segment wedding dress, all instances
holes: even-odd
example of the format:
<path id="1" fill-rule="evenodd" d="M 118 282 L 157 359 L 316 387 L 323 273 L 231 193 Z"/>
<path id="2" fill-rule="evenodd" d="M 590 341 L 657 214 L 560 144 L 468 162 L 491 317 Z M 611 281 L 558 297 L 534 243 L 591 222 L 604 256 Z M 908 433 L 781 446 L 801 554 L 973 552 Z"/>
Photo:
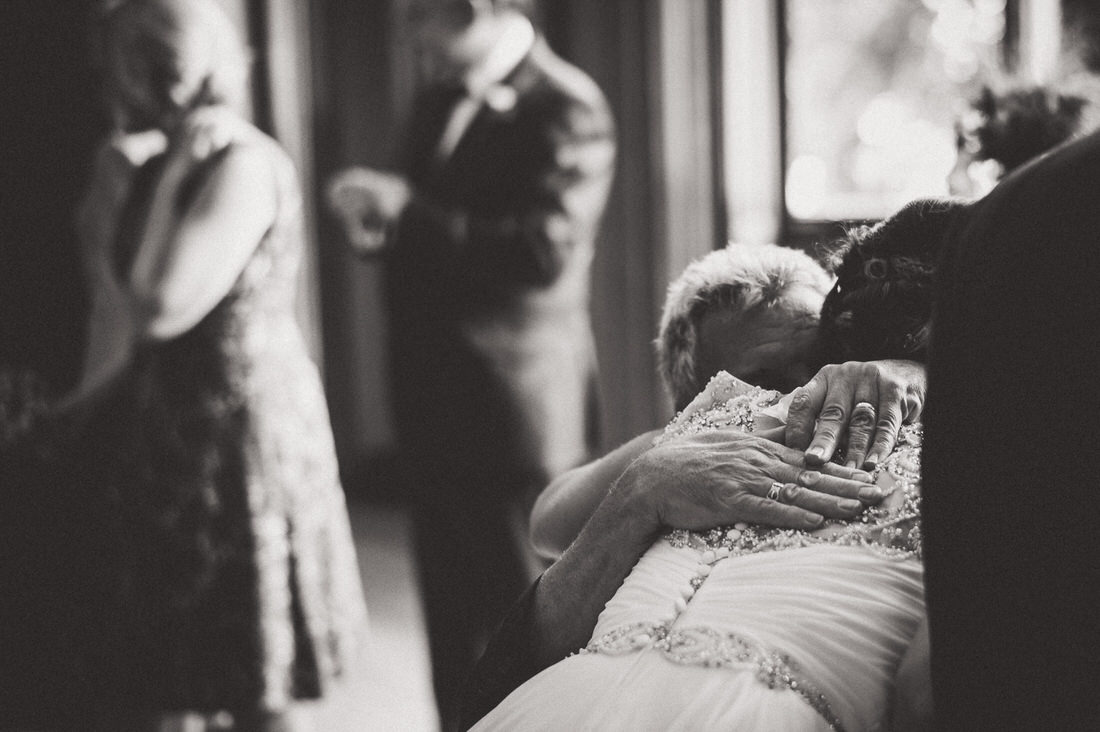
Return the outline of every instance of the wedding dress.
<path id="1" fill-rule="evenodd" d="M 640 560 L 601 614 L 587 647 L 530 678 L 473 728 L 477 730 L 874 730 L 887 728 L 895 673 L 924 614 L 919 518 L 919 425 L 904 426 L 895 450 L 876 471 L 876 481 L 891 493 L 882 503 L 851 522 L 831 521 L 812 533 L 742 524 L 701 533 L 674 530 L 655 543 Z M 722 373 L 666 429 L 659 442 L 689 433 L 730 427 L 751 431 L 756 424 L 785 418 L 787 400 Z"/>

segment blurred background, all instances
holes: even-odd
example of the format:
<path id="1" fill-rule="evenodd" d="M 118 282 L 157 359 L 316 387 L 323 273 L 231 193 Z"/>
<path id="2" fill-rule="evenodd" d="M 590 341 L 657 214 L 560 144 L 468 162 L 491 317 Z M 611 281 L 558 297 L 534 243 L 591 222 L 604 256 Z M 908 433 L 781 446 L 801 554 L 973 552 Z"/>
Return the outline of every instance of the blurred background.
<path id="1" fill-rule="evenodd" d="M 617 174 L 594 263 L 592 301 L 601 377 L 603 443 L 607 449 L 666 420 L 669 412 L 654 371 L 651 344 L 666 285 L 690 260 L 727 242 L 769 241 L 803 247 L 838 236 L 845 222 L 879 218 L 916 196 L 943 195 L 956 150 L 955 119 L 980 86 L 1006 76 L 1088 91 L 1100 66 L 1100 2 L 1080 0 L 540 0 L 534 18 L 555 50 L 594 77 L 611 103 L 620 133 Z M 302 274 L 299 316 L 323 372 L 359 548 L 374 633 L 361 676 L 317 713 L 327 720 L 320 729 L 432 729 L 435 723 L 420 612 L 399 482 L 393 474 L 395 449 L 385 375 L 385 324 L 377 265 L 357 259 L 342 246 L 340 230 L 323 210 L 322 185 L 334 171 L 351 164 L 387 167 L 414 87 L 415 63 L 408 40 L 406 0 L 221 0 L 253 48 L 251 116 L 289 151 L 298 166 L 307 199 L 310 257 Z M 107 128 L 88 56 L 89 0 L 2 0 L 0 9 L 0 362 L 33 369 L 61 390 L 72 383 L 79 369 L 86 309 L 72 215 L 90 168 L 92 148 Z"/>

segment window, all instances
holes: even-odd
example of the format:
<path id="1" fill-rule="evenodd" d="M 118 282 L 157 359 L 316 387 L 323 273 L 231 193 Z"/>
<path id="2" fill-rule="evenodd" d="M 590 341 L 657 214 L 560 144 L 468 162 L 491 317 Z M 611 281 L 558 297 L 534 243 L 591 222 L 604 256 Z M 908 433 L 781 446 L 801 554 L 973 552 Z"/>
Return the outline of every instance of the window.
<path id="1" fill-rule="evenodd" d="M 785 7 L 786 50 L 783 79 L 785 94 L 784 190 L 787 215 L 796 220 L 878 219 L 916 197 L 947 194 L 945 178 L 955 158 L 954 121 L 960 106 L 999 65 L 1006 25 L 1006 0 L 787 0 Z"/>
<path id="2" fill-rule="evenodd" d="M 778 241 L 795 244 L 837 233 L 836 221 L 879 219 L 915 197 L 947 194 L 946 179 L 955 158 L 954 122 L 969 97 L 1008 65 L 1038 82 L 1057 62 L 1060 27 L 1059 0 L 721 0 L 723 182 L 727 195 L 729 238 L 736 241 Z"/>

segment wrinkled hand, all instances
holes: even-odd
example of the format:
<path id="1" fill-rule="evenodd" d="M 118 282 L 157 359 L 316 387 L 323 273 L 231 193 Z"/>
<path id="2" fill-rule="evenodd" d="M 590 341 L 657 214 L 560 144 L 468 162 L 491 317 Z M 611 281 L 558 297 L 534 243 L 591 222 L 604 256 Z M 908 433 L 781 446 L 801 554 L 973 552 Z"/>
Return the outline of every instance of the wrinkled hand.
<path id="1" fill-rule="evenodd" d="M 612 491 L 628 491 L 638 498 L 654 523 L 667 527 L 700 530 L 743 521 L 785 528 L 811 529 L 820 525 L 824 518 L 853 518 L 869 503 L 879 502 L 884 494 L 867 473 L 832 464 L 823 466 L 819 471 L 804 468 L 803 453 L 760 436 L 731 429 L 686 436 L 652 448 L 634 460 L 614 484 Z M 774 498 L 767 497 L 774 483 L 783 485 Z"/>
<path id="2" fill-rule="evenodd" d="M 872 469 L 890 454 L 902 424 L 919 421 L 925 399 L 927 385 L 924 365 L 913 361 L 889 360 L 870 362 L 851 362 L 823 367 L 809 383 L 794 392 L 789 411 L 785 434 L 785 445 L 798 450 L 805 450 L 806 465 L 819 467 L 828 462 L 838 449 L 846 449 L 845 466 Z"/>
<path id="3" fill-rule="evenodd" d="M 342 224 L 349 242 L 359 254 L 368 254 L 376 251 L 384 245 L 387 228 L 395 222 L 411 198 L 411 189 L 403 177 L 394 174 L 367 168 L 355 167 L 337 173 L 328 184 L 327 197 L 329 208 Z"/>

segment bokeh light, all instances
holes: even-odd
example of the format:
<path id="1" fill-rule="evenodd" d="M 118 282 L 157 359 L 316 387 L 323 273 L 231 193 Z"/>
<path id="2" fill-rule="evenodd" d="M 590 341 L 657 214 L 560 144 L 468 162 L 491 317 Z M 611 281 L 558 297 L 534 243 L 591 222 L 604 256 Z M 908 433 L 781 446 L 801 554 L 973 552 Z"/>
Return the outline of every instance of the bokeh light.
<path id="1" fill-rule="evenodd" d="M 963 100 L 973 95 L 988 71 L 996 66 L 1005 30 L 1005 0 L 788 0 L 786 17 L 789 41 L 786 69 L 787 115 L 787 148 L 786 189 L 788 213 L 799 219 L 877 218 L 914 197 L 946 194 L 946 177 L 954 163 L 954 118 Z"/>

